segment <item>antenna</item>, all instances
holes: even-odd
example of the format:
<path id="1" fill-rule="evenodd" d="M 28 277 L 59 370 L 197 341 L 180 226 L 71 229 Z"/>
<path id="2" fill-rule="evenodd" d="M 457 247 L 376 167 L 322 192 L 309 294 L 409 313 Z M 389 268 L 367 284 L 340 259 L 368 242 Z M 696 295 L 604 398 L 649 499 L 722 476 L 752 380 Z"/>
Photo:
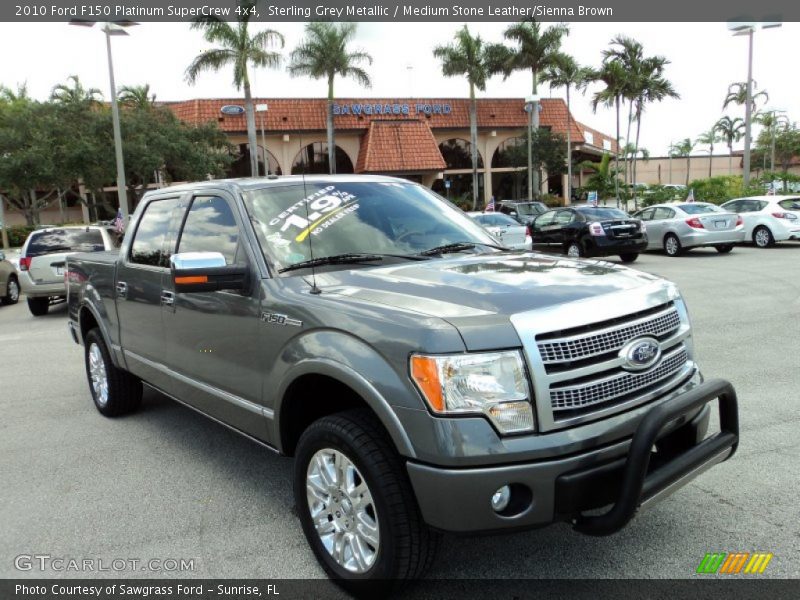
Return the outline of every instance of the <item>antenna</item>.
<path id="1" fill-rule="evenodd" d="M 298 130 L 298 137 L 301 148 L 300 152 L 301 162 L 301 174 L 303 186 L 304 201 L 306 216 L 306 221 L 311 225 L 309 217 L 308 194 L 306 184 L 306 148 L 303 143 L 302 137 L 302 133 Z M 311 270 L 312 279 L 311 294 L 317 295 L 321 294 L 321 290 L 316 286 L 315 268 L 313 264 L 313 246 L 312 242 L 313 232 L 309 231 L 307 238 L 308 240 L 310 259 L 312 261 Z"/>

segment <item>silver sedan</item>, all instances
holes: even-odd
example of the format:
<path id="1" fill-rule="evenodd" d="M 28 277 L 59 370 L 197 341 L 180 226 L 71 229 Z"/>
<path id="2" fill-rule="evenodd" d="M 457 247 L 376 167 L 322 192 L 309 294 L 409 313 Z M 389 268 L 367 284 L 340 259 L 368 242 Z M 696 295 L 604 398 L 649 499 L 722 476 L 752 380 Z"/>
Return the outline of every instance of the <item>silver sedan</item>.
<path id="1" fill-rule="evenodd" d="M 713 246 L 720 253 L 730 252 L 735 244 L 744 241 L 745 232 L 742 217 L 734 213 L 725 211 L 713 204 L 701 202 L 679 202 L 651 206 L 636 213 L 632 216 L 646 222 L 648 242 L 648 250 L 662 249 L 668 256 L 678 256 L 684 251 L 692 248 Z"/>
<path id="2" fill-rule="evenodd" d="M 504 246 L 512 249 L 521 250 L 530 250 L 532 247 L 532 241 L 528 227 L 520 223 L 511 217 L 505 214 L 496 212 L 469 212 L 468 215 L 474 220 L 481 225 Z"/>

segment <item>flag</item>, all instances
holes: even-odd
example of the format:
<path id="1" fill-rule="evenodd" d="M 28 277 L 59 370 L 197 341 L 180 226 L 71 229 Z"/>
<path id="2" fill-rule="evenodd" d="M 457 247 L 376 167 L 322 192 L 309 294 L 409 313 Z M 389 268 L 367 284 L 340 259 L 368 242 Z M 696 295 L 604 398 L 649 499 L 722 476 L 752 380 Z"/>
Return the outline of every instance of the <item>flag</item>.
<path id="1" fill-rule="evenodd" d="M 121 208 L 119 208 L 117 212 L 116 216 L 113 222 L 115 232 L 119 234 L 123 234 L 125 229 L 125 225 Z"/>
<path id="2" fill-rule="evenodd" d="M 693 203 L 695 202 L 695 198 L 693 188 L 691 188 L 689 192 L 685 201 L 688 203 Z"/>
<path id="3" fill-rule="evenodd" d="M 590 205 L 595 207 L 598 206 L 598 192 L 596 191 L 589 191 L 587 200 Z"/>
<path id="4" fill-rule="evenodd" d="M 494 196 L 492 196 L 489 203 L 486 206 L 484 212 L 495 212 L 496 209 Z"/>

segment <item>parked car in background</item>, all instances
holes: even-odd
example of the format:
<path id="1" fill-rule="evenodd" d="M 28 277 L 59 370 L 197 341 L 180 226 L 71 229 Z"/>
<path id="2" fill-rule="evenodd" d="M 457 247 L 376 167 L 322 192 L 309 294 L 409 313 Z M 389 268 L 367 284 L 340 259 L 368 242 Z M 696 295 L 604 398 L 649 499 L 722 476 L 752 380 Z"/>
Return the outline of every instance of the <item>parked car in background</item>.
<path id="1" fill-rule="evenodd" d="M 549 211 L 536 218 L 531 229 L 533 244 L 559 249 L 571 257 L 596 257 L 618 255 L 623 262 L 633 262 L 647 247 L 646 227 L 642 221 L 632 218 L 625 212 L 616 208 L 586 205 L 582 205 Z"/>
<path id="2" fill-rule="evenodd" d="M 647 224 L 648 250 L 663 249 L 668 256 L 678 256 L 684 251 L 692 248 L 712 246 L 720 253 L 730 252 L 735 244 L 744 241 L 745 235 L 742 216 L 726 211 L 711 203 L 695 202 L 693 203 L 680 203 L 658 204 L 639 211 L 633 215 Z"/>
<path id="3" fill-rule="evenodd" d="M 29 309 L 34 316 L 41 316 L 47 313 L 51 302 L 65 299 L 66 289 L 64 276 L 66 255 L 77 252 L 91 252 L 109 250 L 119 246 L 119 236 L 112 228 L 100 226 L 65 226 L 35 230 L 29 235 L 21 249 L 18 274 L 21 290 L 26 295 Z"/>
<path id="4" fill-rule="evenodd" d="M 543 202 L 528 200 L 502 200 L 498 205 L 498 211 L 510 216 L 523 225 L 530 225 L 537 216 L 549 210 L 547 206 Z"/>
<path id="5" fill-rule="evenodd" d="M 468 215 L 474 220 L 481 225 L 505 247 L 513 249 L 523 249 L 528 250 L 532 248 L 532 241 L 529 229 L 526 225 L 523 225 L 510 216 L 501 213 L 493 212 L 482 213 L 480 212 L 469 212 Z"/>
<path id="6" fill-rule="evenodd" d="M 0 303 L 5 305 L 17 303 L 20 295 L 20 289 L 17 271 L 12 263 L 6 259 L 5 253 L 0 250 Z"/>
<path id="7" fill-rule="evenodd" d="M 723 209 L 740 215 L 743 219 L 744 241 L 752 241 L 758 248 L 765 248 L 771 246 L 776 242 L 790 240 L 800 240 L 800 196 L 780 196 L 764 195 L 731 200 L 721 205 Z"/>

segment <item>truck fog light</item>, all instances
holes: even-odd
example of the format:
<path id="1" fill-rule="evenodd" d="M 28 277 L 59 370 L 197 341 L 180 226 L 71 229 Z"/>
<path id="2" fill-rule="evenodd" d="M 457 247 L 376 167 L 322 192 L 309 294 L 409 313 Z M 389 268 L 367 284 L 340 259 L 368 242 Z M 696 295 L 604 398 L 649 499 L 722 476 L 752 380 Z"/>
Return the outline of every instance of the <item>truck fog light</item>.
<path id="1" fill-rule="evenodd" d="M 500 513 L 508 507 L 511 497 L 511 491 L 509 485 L 504 485 L 494 493 L 491 499 L 491 505 L 494 511 Z"/>

